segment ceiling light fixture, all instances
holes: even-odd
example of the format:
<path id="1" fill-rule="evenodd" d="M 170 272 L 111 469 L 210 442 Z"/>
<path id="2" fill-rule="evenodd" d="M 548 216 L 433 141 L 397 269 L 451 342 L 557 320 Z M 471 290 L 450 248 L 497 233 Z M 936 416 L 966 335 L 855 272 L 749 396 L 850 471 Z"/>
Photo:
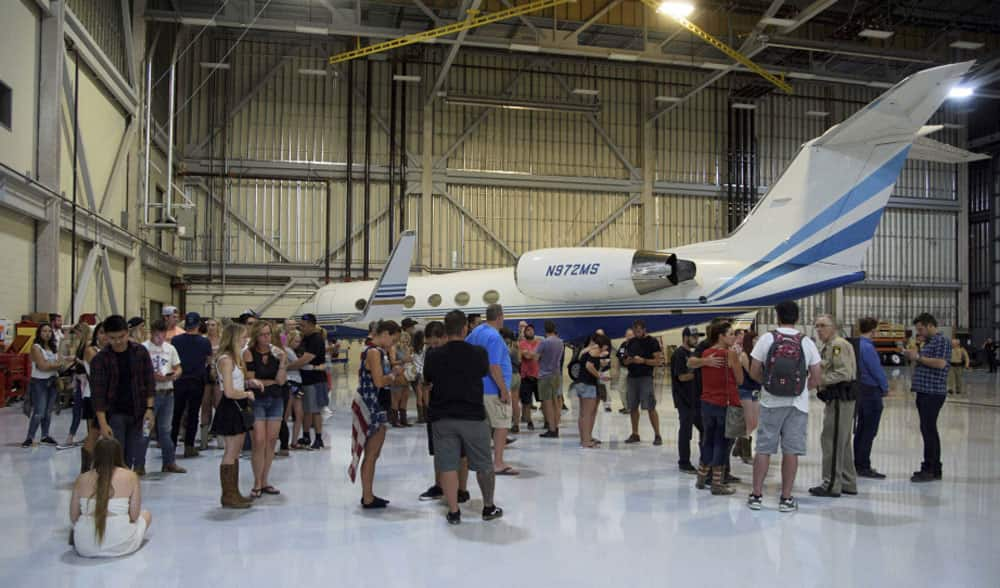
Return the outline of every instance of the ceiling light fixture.
<path id="1" fill-rule="evenodd" d="M 299 68 L 297 72 L 301 75 L 314 76 L 325 76 L 329 73 L 327 70 L 321 69 Z"/>
<path id="2" fill-rule="evenodd" d="M 180 21 L 182 25 L 195 26 L 202 26 L 206 27 L 211 26 L 215 26 L 216 22 L 214 18 L 183 17 L 181 17 Z"/>
<path id="3" fill-rule="evenodd" d="M 748 103 L 732 103 L 731 106 L 733 109 L 744 110 L 756 110 L 756 105 Z"/>
<path id="4" fill-rule="evenodd" d="M 811 110 L 805 111 L 805 116 L 809 117 L 822 118 L 827 117 L 830 113 L 825 111 Z"/>
<path id="5" fill-rule="evenodd" d="M 540 51 L 541 47 L 538 45 L 515 43 L 510 43 L 509 48 L 514 51 L 530 52 L 535 53 Z"/>
<path id="6" fill-rule="evenodd" d="M 975 50 L 981 49 L 985 43 L 979 42 L 957 40 L 952 42 L 949 46 L 956 49 Z"/>
<path id="7" fill-rule="evenodd" d="M 320 35 L 328 35 L 329 31 L 327 27 L 315 26 L 300 25 L 296 25 L 295 29 L 297 33 Z"/>
<path id="8" fill-rule="evenodd" d="M 496 108 L 512 110 L 539 111 L 568 112 L 591 114 L 597 113 L 601 108 L 597 105 L 588 105 L 544 102 L 531 100 L 503 99 L 474 96 L 466 96 L 448 95 L 444 97 L 444 102 L 449 105 Z"/>
<path id="9" fill-rule="evenodd" d="M 948 97 L 955 99 L 969 98 L 969 97 L 973 96 L 973 88 L 968 86 L 954 86 L 949 92 Z"/>
<path id="10" fill-rule="evenodd" d="M 781 18 L 771 17 L 766 17 L 761 19 L 761 24 L 766 25 L 783 27 L 787 27 L 792 26 L 796 24 L 796 20 L 792 19 Z"/>
<path id="11" fill-rule="evenodd" d="M 634 53 L 619 53 L 613 52 L 608 55 L 608 59 L 616 61 L 631 62 L 635 62 L 639 60 L 639 55 Z"/>
<path id="12" fill-rule="evenodd" d="M 676 18 L 687 18 L 694 10 L 693 4 L 687 2 L 673 1 L 664 1 L 658 6 L 657 11 L 658 13 L 667 15 Z"/>
<path id="13" fill-rule="evenodd" d="M 817 78 L 816 74 L 805 72 L 790 72 L 786 75 L 791 78 L 810 80 Z"/>
<path id="14" fill-rule="evenodd" d="M 226 70 L 230 69 L 230 64 L 221 62 L 200 62 L 200 67 L 207 69 L 211 69 L 220 70 L 218 69 Z"/>
<path id="15" fill-rule="evenodd" d="M 588 96 L 597 96 L 599 93 L 599 91 L 595 89 L 578 88 L 574 88 L 571 92 L 575 95 Z"/>
<path id="16" fill-rule="evenodd" d="M 680 102 L 684 98 L 675 96 L 660 95 L 654 97 L 654 101 L 657 102 L 671 103 Z"/>
<path id="17" fill-rule="evenodd" d="M 859 32 L 858 35 L 859 37 L 885 40 L 891 38 L 895 33 L 891 31 L 872 29 L 866 28 Z"/>
<path id="18" fill-rule="evenodd" d="M 393 76 L 393 80 L 397 82 L 410 83 L 419 83 L 422 79 L 422 77 L 417 75 L 405 75 L 397 74 Z"/>

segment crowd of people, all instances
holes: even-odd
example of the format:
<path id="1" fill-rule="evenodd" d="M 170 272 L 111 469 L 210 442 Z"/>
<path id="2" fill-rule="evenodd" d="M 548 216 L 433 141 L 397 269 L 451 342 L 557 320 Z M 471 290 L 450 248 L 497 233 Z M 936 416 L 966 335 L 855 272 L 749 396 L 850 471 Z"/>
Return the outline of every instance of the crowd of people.
<path id="1" fill-rule="evenodd" d="M 552 321 L 543 322 L 544 337 L 536 337 L 534 325 L 521 321 L 516 332 L 506 329 L 502 305 L 490 305 L 483 318 L 456 310 L 418 330 L 414 320 L 375 322 L 363 347 L 353 405 L 351 480 L 360 474 L 362 509 L 385 509 L 390 501 L 375 494 L 376 469 L 388 427 L 409 428 L 409 395 L 416 396 L 416 423 L 425 424 L 434 482 L 419 498 L 445 502 L 448 524 L 461 523 L 460 504 L 469 501 L 468 472 L 474 470 L 483 499 L 482 519 L 491 521 L 504 515 L 494 500 L 496 476 L 520 475 L 503 457 L 515 434 L 535 430 L 534 409 L 541 404 L 543 439 L 559 439 L 565 389 L 579 400 L 577 426 L 581 448 L 601 448 L 593 430 L 601 401 L 610 412 L 610 391 L 617 386 L 632 429 L 625 444 L 640 443 L 640 412 L 647 411 L 655 447 L 663 444 L 653 382 L 657 368 L 669 365 L 673 401 L 678 414 L 678 470 L 695 476 L 694 486 L 719 497 L 736 493 L 729 461 L 735 456 L 754 467 L 746 504 L 755 511 L 762 507 L 763 483 L 773 455 L 782 452 L 779 512 L 798 509 L 792 490 L 800 455 L 805 456 L 810 390 L 824 403 L 822 479 L 808 491 L 815 496 L 832 498 L 859 493 L 858 478 L 885 478 L 870 461 L 889 384 L 871 339 L 878 323 L 873 317 L 860 320 L 860 337 L 845 340 L 834 317 L 820 314 L 815 321 L 816 342 L 798 330 L 799 310 L 793 301 L 776 305 L 779 326 L 771 332 L 738 331 L 726 318 L 710 322 L 706 336 L 688 327 L 670 359 L 639 318 L 616 351 L 606 333 L 598 329 L 566 363 L 566 346 Z M 248 313 L 226 324 L 169 307 L 148 328 L 142 319 L 111 316 L 92 328 L 82 322 L 72 327 L 62 354 L 53 325 L 40 325 L 31 353 L 33 365 L 26 448 L 41 427 L 41 443 L 73 447 L 80 422 L 87 423 L 87 435 L 80 446 L 81 468 L 71 507 L 77 550 L 84 555 L 118 555 L 136 549 L 152 518 L 141 510 L 139 480 L 145 473 L 151 438 L 159 445 L 162 473 L 182 474 L 187 471 L 176 463 L 180 441 L 184 458 L 197 457 L 214 437 L 222 450 L 219 469 L 222 507 L 244 509 L 268 495 L 281 494 L 269 475 L 276 455 L 324 448 L 323 415 L 330 402 L 326 334 L 312 314 L 277 325 Z M 912 482 L 931 482 L 943 478 L 937 418 L 951 385 L 948 370 L 956 361 L 952 345 L 937 330 L 935 317 L 923 313 L 913 322 L 923 345 L 905 352 L 914 366 L 913 383 L 925 457 Z M 72 373 L 74 417 L 68 441 L 58 445 L 49 433 L 56 374 Z M 247 496 L 239 490 L 240 455 L 249 450 L 254 483 Z M 699 434 L 697 463 L 691 449 L 695 429 Z M 572 381 L 563 386 L 564 371 Z"/>

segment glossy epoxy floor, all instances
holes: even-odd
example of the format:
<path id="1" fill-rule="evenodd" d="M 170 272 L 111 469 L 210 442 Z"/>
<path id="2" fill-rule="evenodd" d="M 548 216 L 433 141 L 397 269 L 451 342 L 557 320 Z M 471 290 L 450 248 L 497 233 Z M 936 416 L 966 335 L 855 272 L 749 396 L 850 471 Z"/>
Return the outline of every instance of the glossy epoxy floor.
<path id="1" fill-rule="evenodd" d="M 373 586 L 654 586 L 679 585 L 896 586 L 997 586 L 1000 581 L 997 541 L 1000 524 L 1000 400 L 997 380 L 981 372 L 969 376 L 970 395 L 949 398 L 941 417 L 946 469 L 943 483 L 914 485 L 907 478 L 921 460 L 917 418 L 903 375 L 894 380 L 873 462 L 890 477 L 883 481 L 861 480 L 860 496 L 828 500 L 809 497 L 806 489 L 819 479 L 821 404 L 814 401 L 810 416 L 810 454 L 802 461 L 796 486 L 801 510 L 791 515 L 776 512 L 777 464 L 767 481 L 764 511 L 752 512 L 745 507 L 746 483 L 731 497 L 714 497 L 693 488 L 693 478 L 676 472 L 676 419 L 667 387 L 657 386 L 666 445 L 657 449 L 644 416 L 640 446 L 624 446 L 628 417 L 600 411 L 596 432 L 606 445 L 598 450 L 579 449 L 574 411 L 566 416 L 561 440 L 548 440 L 522 433 L 507 459 L 523 472 L 519 478 L 498 478 L 497 503 L 505 509 L 505 518 L 485 524 L 477 515 L 481 502 L 474 482 L 461 526 L 447 526 L 442 505 L 416 500 L 430 482 L 431 468 L 422 427 L 390 431 L 377 474 L 376 491 L 393 502 L 386 511 L 374 514 L 359 510 L 359 488 L 348 483 L 348 379 L 338 374 L 337 411 L 326 423 L 328 451 L 301 453 L 276 461 L 271 478 L 283 495 L 264 499 L 248 511 L 225 511 L 218 506 L 218 451 L 210 450 L 197 459 L 178 460 L 190 473 L 165 477 L 153 473 L 143 481 L 144 504 L 155 516 L 147 544 L 136 554 L 116 561 L 78 558 L 67 544 L 69 491 L 78 468 L 78 450 L 19 449 L 26 425 L 19 407 L 0 410 L 0 586 Z M 65 411 L 54 420 L 52 435 L 62 440 L 70 417 Z M 159 470 L 159 450 L 150 449 L 148 470 Z M 250 486 L 249 462 L 241 463 L 244 493 Z M 737 463 L 733 472 L 749 481 L 750 467 Z"/>

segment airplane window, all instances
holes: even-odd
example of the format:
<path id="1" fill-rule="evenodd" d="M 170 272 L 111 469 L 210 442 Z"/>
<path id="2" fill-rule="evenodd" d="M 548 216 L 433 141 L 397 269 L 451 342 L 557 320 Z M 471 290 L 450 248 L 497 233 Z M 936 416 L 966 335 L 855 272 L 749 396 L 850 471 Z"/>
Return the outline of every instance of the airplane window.
<path id="1" fill-rule="evenodd" d="M 438 294 L 432 294 L 428 299 L 428 304 L 433 307 L 436 307 L 440 305 L 442 301 L 442 297 Z"/>
<path id="2" fill-rule="evenodd" d="M 404 299 L 403 304 L 405 308 L 412 308 L 415 304 L 415 298 L 412 296 L 406 296 Z"/>
<path id="3" fill-rule="evenodd" d="M 499 301 L 501 295 L 495 290 L 487 290 L 483 295 L 483 301 L 488 304 L 493 304 Z"/>
<path id="4" fill-rule="evenodd" d="M 470 295 L 465 291 L 457 293 L 454 299 L 457 305 L 463 306 L 467 305 L 470 300 Z"/>
<path id="5" fill-rule="evenodd" d="M 355 307 L 358 311 L 362 311 L 365 309 L 367 302 L 365 299 L 358 299 L 355 303 Z"/>

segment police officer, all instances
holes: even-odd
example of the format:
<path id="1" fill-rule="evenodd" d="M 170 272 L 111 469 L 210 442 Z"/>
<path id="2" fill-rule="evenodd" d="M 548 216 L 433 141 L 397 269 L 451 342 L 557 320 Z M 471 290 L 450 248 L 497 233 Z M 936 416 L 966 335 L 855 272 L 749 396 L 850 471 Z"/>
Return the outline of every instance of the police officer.
<path id="1" fill-rule="evenodd" d="M 839 497 L 842 493 L 852 495 L 857 494 L 857 476 L 853 460 L 853 452 L 851 439 L 856 400 L 854 385 L 857 369 L 853 346 L 837 333 L 837 323 L 831 315 L 818 315 L 814 326 L 820 342 L 821 367 L 822 375 L 818 397 L 825 403 L 823 431 L 821 435 L 823 484 L 809 489 L 811 495 L 825 497 Z"/>

